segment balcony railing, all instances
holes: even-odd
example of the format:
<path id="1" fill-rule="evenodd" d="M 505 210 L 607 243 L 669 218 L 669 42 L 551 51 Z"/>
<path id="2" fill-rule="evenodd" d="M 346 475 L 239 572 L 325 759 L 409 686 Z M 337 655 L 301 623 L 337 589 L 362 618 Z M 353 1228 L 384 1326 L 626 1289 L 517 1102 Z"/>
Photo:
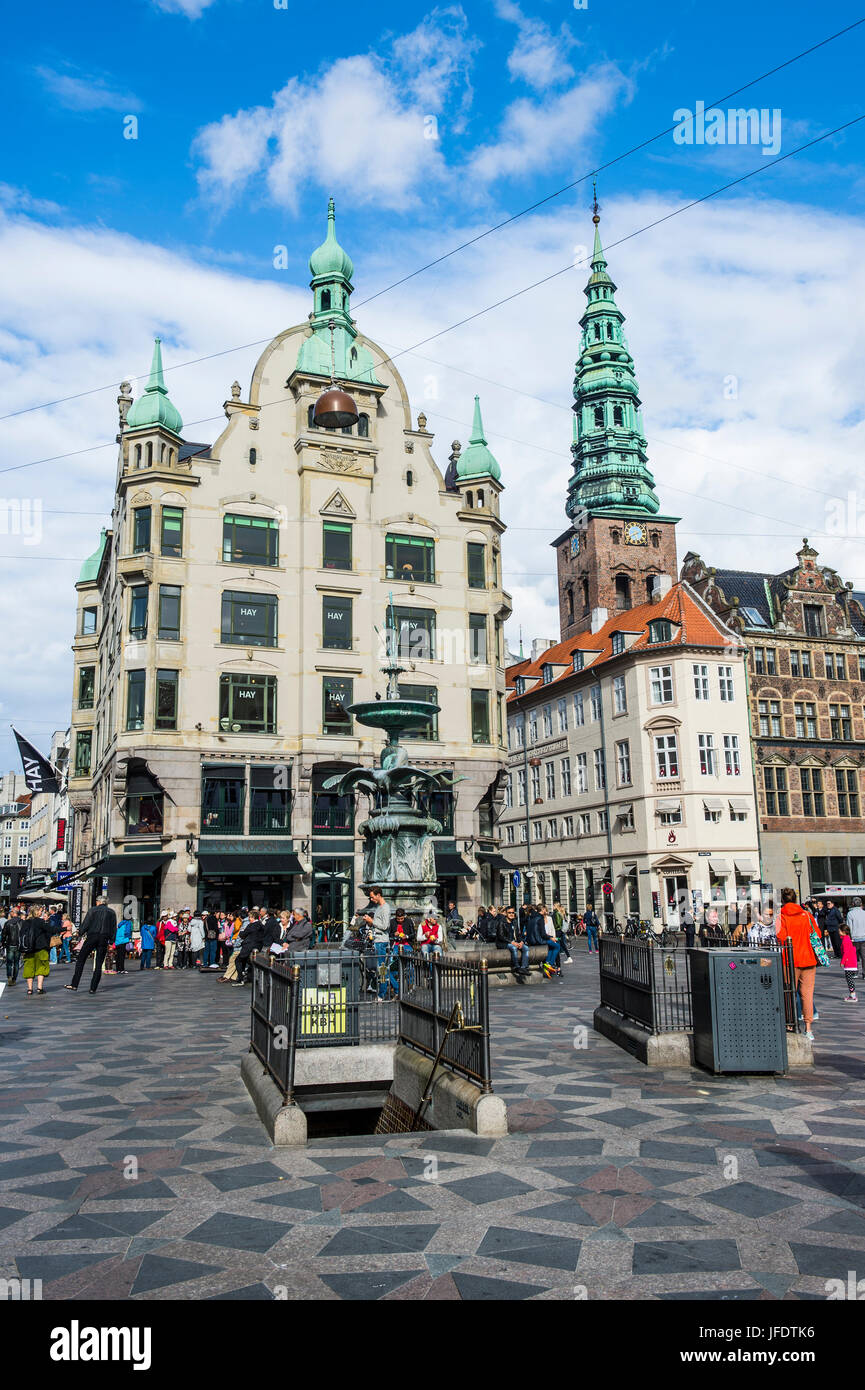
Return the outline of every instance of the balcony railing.
<path id="1" fill-rule="evenodd" d="M 226 806 L 228 807 L 206 809 L 202 809 L 201 834 L 221 834 L 228 833 L 243 834 L 243 808 L 239 806 Z"/>
<path id="2" fill-rule="evenodd" d="M 250 821 L 249 834 L 254 835 L 278 834 L 291 835 L 291 805 L 273 805 L 264 807 L 252 807 L 250 811 Z"/>

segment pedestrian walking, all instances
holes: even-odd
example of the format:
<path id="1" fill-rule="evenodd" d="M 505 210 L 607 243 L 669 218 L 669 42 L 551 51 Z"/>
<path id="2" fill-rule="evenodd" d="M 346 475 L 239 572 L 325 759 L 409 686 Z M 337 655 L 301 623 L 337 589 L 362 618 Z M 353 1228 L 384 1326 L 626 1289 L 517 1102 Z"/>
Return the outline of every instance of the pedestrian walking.
<path id="1" fill-rule="evenodd" d="M 865 979 L 865 910 L 862 906 L 862 899 L 857 896 L 852 899 L 851 907 L 847 915 L 847 923 L 857 958 L 860 976 Z"/>
<path id="2" fill-rule="evenodd" d="M 843 1002 L 852 1003 L 858 1002 L 855 986 L 857 974 L 857 954 L 855 945 L 852 939 L 849 926 L 844 925 L 840 930 L 842 949 L 841 966 L 844 971 L 847 985 L 847 995 Z"/>
<path id="3" fill-rule="evenodd" d="M 33 979 L 37 980 L 37 996 L 44 996 L 44 982 L 50 973 L 50 947 L 51 931 L 47 918 L 34 909 L 19 928 L 19 944 L 23 960 L 22 976 L 27 982 L 27 998 L 33 997 Z"/>
<path id="4" fill-rule="evenodd" d="M 795 889 L 783 888 L 781 895 L 782 902 L 777 929 L 777 938 L 781 941 L 791 940 L 793 944 L 793 956 L 795 984 L 801 995 L 807 1040 L 813 1041 L 814 985 L 818 960 L 812 942 L 812 934 L 818 935 L 816 920 L 797 903 Z"/>
<path id="5" fill-rule="evenodd" d="M 20 919 L 17 914 L 9 915 L 0 931 L 0 940 L 5 952 L 5 958 L 7 982 L 10 986 L 16 985 L 21 963 L 20 938 Z"/>
<path id="6" fill-rule="evenodd" d="M 126 973 L 125 966 L 126 955 L 131 945 L 132 939 L 133 923 L 131 918 L 123 917 L 117 925 L 114 942 L 115 952 L 115 973 L 121 975 Z"/>
<path id="7" fill-rule="evenodd" d="M 586 929 L 588 948 L 588 953 L 599 953 L 598 936 L 600 922 L 594 910 L 593 903 L 589 902 L 583 915 L 583 922 Z"/>
<path id="8" fill-rule="evenodd" d="M 156 925 L 142 922 L 140 933 L 141 954 L 139 970 L 150 970 L 152 966 L 152 959 L 156 942 Z"/>
<path id="9" fill-rule="evenodd" d="M 105 898 L 100 897 L 93 908 L 86 914 L 81 926 L 82 943 L 78 951 L 77 960 L 72 982 L 64 987 L 73 991 L 77 991 L 86 961 L 90 955 L 94 956 L 93 974 L 89 990 L 90 994 L 95 995 L 98 989 L 107 950 L 114 938 L 117 926 L 116 913 L 108 906 Z"/>

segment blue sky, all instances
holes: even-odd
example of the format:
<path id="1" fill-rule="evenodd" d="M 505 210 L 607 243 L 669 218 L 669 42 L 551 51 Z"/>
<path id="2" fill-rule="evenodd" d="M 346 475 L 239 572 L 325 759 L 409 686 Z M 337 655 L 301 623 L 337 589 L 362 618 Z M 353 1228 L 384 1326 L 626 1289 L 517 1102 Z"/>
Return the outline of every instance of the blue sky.
<path id="1" fill-rule="evenodd" d="M 0 494 L 43 506 L 41 539 L 0 533 L 0 624 L 22 661 L 0 677 L 0 726 L 13 719 L 38 740 L 68 720 L 75 576 L 109 514 L 113 491 L 116 381 L 147 371 L 153 332 L 163 333 L 170 388 L 194 438 L 213 438 L 231 379 L 248 380 L 258 349 L 244 349 L 187 369 L 176 364 L 269 337 L 308 313 L 306 256 L 322 237 L 327 196 L 336 196 L 340 239 L 355 259 L 355 304 L 444 251 L 672 124 L 675 111 L 709 103 L 858 18 L 855 7 L 719 6 L 495 1 L 457 5 L 298 6 L 236 0 L 132 0 L 124 5 L 16 7 L 6 18 L 2 92 L 7 140 L 0 193 L 0 415 L 105 385 L 106 390 L 5 421 Z M 665 509 L 681 515 L 680 555 L 693 548 L 719 564 L 785 566 L 806 532 L 827 560 L 865 589 L 862 533 L 827 524 L 830 504 L 858 492 L 865 431 L 861 315 L 849 313 L 862 299 L 865 123 L 610 252 L 641 385 L 652 464 Z M 525 636 L 556 633 L 551 538 L 561 530 L 569 461 L 569 401 L 585 271 L 580 268 L 399 360 L 416 408 L 428 413 L 440 464 L 455 437 L 466 439 L 475 390 L 505 478 L 506 576 Z M 360 327 L 390 351 L 406 347 L 579 257 L 591 234 L 586 184 L 358 311 Z M 600 176 L 604 241 L 612 241 L 770 160 L 757 145 L 680 145 L 669 135 Z M 864 111 L 865 25 L 728 103 L 781 111 L 781 154 Z M 0 766 L 14 766 L 11 743 L 0 736 Z M 75 457 L 26 469 L 19 466 L 66 452 Z M 274 246 L 288 247 L 287 266 L 274 268 Z M 137 139 L 124 139 L 129 116 L 138 119 Z"/>

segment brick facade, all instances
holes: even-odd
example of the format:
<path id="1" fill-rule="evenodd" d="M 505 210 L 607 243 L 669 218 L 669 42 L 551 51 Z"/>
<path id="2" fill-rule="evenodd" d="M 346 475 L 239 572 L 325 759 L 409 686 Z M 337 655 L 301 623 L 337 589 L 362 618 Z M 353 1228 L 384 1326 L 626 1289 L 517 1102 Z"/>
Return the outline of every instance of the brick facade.
<path id="1" fill-rule="evenodd" d="M 651 596 L 649 590 L 654 575 L 668 574 L 674 580 L 677 573 L 675 522 L 670 519 L 646 518 L 636 522 L 631 517 L 591 516 L 582 528 L 572 527 L 553 543 L 556 550 L 561 640 L 589 630 L 593 610 L 606 608 L 608 615 L 645 603 Z M 639 526 L 645 539 L 643 544 L 626 543 L 626 527 Z M 618 576 L 628 580 L 630 602 L 616 589 Z M 578 549 L 573 553 L 575 540 Z"/>

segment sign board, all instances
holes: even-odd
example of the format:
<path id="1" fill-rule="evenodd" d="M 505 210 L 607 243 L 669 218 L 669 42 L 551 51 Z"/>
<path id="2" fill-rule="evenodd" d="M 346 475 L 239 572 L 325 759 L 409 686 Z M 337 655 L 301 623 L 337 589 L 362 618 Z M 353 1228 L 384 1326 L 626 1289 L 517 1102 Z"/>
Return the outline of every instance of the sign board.
<path id="1" fill-rule="evenodd" d="M 521 882 L 521 875 L 519 870 L 513 872 L 512 877 L 512 882 L 514 887 L 519 887 Z"/>
<path id="2" fill-rule="evenodd" d="M 613 886 L 611 882 L 605 881 L 602 885 L 602 890 L 604 895 L 610 896 L 613 892 Z"/>
<path id="3" fill-rule="evenodd" d="M 698 857 L 710 857 L 711 851 L 707 850 L 705 851 L 698 851 Z"/>
<path id="4" fill-rule="evenodd" d="M 58 871 L 56 877 L 56 885 L 58 889 L 62 889 L 75 879 L 76 875 L 71 871 Z"/>

